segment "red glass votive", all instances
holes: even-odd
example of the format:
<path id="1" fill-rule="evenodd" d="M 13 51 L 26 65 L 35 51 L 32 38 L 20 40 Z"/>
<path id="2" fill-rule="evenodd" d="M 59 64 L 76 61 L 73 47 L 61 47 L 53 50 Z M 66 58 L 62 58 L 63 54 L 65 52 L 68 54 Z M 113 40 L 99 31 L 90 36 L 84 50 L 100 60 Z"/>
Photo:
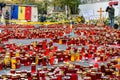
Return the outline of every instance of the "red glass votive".
<path id="1" fill-rule="evenodd" d="M 57 80 L 57 77 L 53 77 L 51 78 L 49 79 L 51 80 Z"/>
<path id="2" fill-rule="evenodd" d="M 20 59 L 20 63 L 23 64 L 24 64 L 24 57 L 21 57 Z"/>
<path id="3" fill-rule="evenodd" d="M 11 69 L 10 72 L 11 74 L 15 74 L 16 70 L 15 69 Z"/>
<path id="4" fill-rule="evenodd" d="M 48 56 L 50 51 L 48 50 L 50 49 L 46 49 L 45 51 L 45 55 Z"/>
<path id="5" fill-rule="evenodd" d="M 27 57 L 27 65 L 30 66 L 32 61 L 31 61 L 30 57 Z"/>
<path id="6" fill-rule="evenodd" d="M 106 68 L 104 64 L 102 64 L 100 70 L 101 68 L 101 72 L 105 72 L 105 68 Z"/>
<path id="7" fill-rule="evenodd" d="M 96 73 L 95 72 L 91 72 L 91 80 L 97 80 Z"/>
<path id="8" fill-rule="evenodd" d="M 38 80 L 37 75 L 38 74 L 32 74 L 32 80 Z"/>
<path id="9" fill-rule="evenodd" d="M 84 77 L 84 79 L 82 80 L 91 80 L 91 77 Z"/>
<path id="10" fill-rule="evenodd" d="M 58 74 L 57 76 L 57 80 L 62 80 L 62 75 Z"/>
<path id="11" fill-rule="evenodd" d="M 36 65 L 37 64 L 33 63 L 31 65 L 31 72 L 34 73 L 36 72 Z"/>
<path id="12" fill-rule="evenodd" d="M 11 79 L 12 75 L 13 74 L 7 74 L 7 78 L 10 79 Z"/>
<path id="13" fill-rule="evenodd" d="M 71 80 L 78 80 L 78 75 L 75 73 L 74 72 L 71 76 Z"/>
<path id="14" fill-rule="evenodd" d="M 28 80 L 32 80 L 31 71 L 28 71 L 27 74 Z"/>
<path id="15" fill-rule="evenodd" d="M 43 79 L 45 79 L 45 72 L 44 71 L 40 71 L 40 77 Z"/>
<path id="16" fill-rule="evenodd" d="M 0 62 L 0 70 L 2 70 L 3 69 L 2 64 L 2 62 Z"/>
<path id="17" fill-rule="evenodd" d="M 21 65 L 20 62 L 17 62 L 16 64 L 16 68 L 20 68 Z"/>
<path id="18" fill-rule="evenodd" d="M 53 65 L 54 63 L 54 59 L 55 59 L 53 55 L 50 59 L 50 64 Z"/>
<path id="19" fill-rule="evenodd" d="M 24 62 L 24 66 L 28 66 L 27 61 L 27 57 L 25 57 L 24 60 L 23 64 Z"/>
<path id="20" fill-rule="evenodd" d="M 65 76 L 64 79 L 65 80 L 71 80 L 69 76 Z"/>
<path id="21" fill-rule="evenodd" d="M 100 61 L 104 61 L 104 55 L 100 55 Z"/>
<path id="22" fill-rule="evenodd" d="M 102 72 L 98 72 L 96 73 L 97 79 L 101 79 L 102 75 Z"/>
<path id="23" fill-rule="evenodd" d="M 99 68 L 99 67 L 98 63 L 95 63 L 94 66 L 95 68 Z"/>
<path id="24" fill-rule="evenodd" d="M 43 42 L 42 47 L 44 50 L 47 48 L 46 42 Z"/>
<path id="25" fill-rule="evenodd" d="M 47 65 L 46 62 L 46 57 L 43 57 L 42 60 L 42 66 L 46 66 Z"/>
<path id="26" fill-rule="evenodd" d="M 67 54 L 64 59 L 65 62 L 68 62 L 69 60 Z"/>
<path id="27" fill-rule="evenodd" d="M 42 63 L 42 58 L 40 56 L 38 60 L 38 65 L 41 65 Z"/>
<path id="28" fill-rule="evenodd" d="M 16 75 L 12 75 L 11 79 L 12 77 L 12 80 L 17 80 L 17 76 Z"/>

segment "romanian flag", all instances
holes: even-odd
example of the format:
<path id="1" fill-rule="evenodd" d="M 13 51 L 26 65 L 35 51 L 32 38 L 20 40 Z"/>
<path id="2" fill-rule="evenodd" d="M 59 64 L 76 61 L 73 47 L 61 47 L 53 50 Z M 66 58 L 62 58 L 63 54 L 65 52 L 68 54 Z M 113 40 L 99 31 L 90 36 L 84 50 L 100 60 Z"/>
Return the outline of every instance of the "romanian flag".
<path id="1" fill-rule="evenodd" d="M 11 5 L 11 19 L 18 19 L 18 5 Z"/>
<path id="2" fill-rule="evenodd" d="M 26 6 L 25 11 L 25 20 L 31 20 L 31 6 Z"/>
<path id="3" fill-rule="evenodd" d="M 19 6 L 18 13 L 18 19 L 21 20 L 25 20 L 25 7 L 23 6 Z"/>

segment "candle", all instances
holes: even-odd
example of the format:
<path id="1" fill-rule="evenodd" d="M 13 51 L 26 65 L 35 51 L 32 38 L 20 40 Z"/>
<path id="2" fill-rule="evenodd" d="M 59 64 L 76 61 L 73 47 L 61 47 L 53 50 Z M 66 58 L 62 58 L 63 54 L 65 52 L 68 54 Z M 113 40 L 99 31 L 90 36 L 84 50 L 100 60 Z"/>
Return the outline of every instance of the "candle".
<path id="1" fill-rule="evenodd" d="M 31 71 L 28 71 L 27 74 L 28 80 L 32 80 Z"/>
<path id="2" fill-rule="evenodd" d="M 96 73 L 95 72 L 91 72 L 91 80 L 96 80 L 97 76 L 96 78 Z"/>
<path id="3" fill-rule="evenodd" d="M 59 39 L 59 44 L 62 44 L 62 39 Z"/>
<path id="4" fill-rule="evenodd" d="M 91 77 L 84 77 L 84 80 L 91 80 Z"/>
<path id="5" fill-rule="evenodd" d="M 78 75 L 75 73 L 74 72 L 71 76 L 71 80 L 78 80 Z"/>
<path id="6" fill-rule="evenodd" d="M 75 61 L 75 54 L 73 53 L 71 53 L 71 61 Z"/>
<path id="7" fill-rule="evenodd" d="M 51 80 L 57 80 L 57 77 L 53 77 L 51 78 L 49 79 Z"/>
<path id="8" fill-rule="evenodd" d="M 37 54 L 35 60 L 36 64 L 38 64 L 39 60 L 39 56 Z"/>
<path id="9" fill-rule="evenodd" d="M 11 60 L 11 67 L 12 69 L 16 69 L 16 58 L 14 56 Z"/>
<path id="10" fill-rule="evenodd" d="M 96 73 L 97 79 L 101 79 L 102 75 L 102 72 L 98 72 Z"/>
<path id="11" fill-rule="evenodd" d="M 50 49 L 46 49 L 45 51 L 45 55 L 48 56 L 50 51 L 48 50 Z"/>
<path id="12" fill-rule="evenodd" d="M 42 66 L 46 66 L 47 65 L 46 62 L 46 57 L 43 57 L 42 60 Z"/>
<path id="13" fill-rule="evenodd" d="M 40 75 L 42 79 L 42 80 L 46 80 L 45 77 L 45 73 L 46 72 L 42 71 L 41 70 Z"/>
<path id="14" fill-rule="evenodd" d="M 65 76 L 64 79 L 65 80 L 71 80 L 69 76 Z"/>
<path id="15" fill-rule="evenodd" d="M 19 57 L 20 56 L 19 52 L 20 54 L 20 50 L 17 50 L 15 54 L 16 57 Z"/>
<path id="16" fill-rule="evenodd" d="M 57 76 L 57 80 L 62 80 L 62 75 L 58 74 Z"/>
<path id="17" fill-rule="evenodd" d="M 36 72 L 36 63 L 32 63 L 31 66 L 31 72 L 34 73 Z"/>
<path id="18" fill-rule="evenodd" d="M 4 69 L 3 68 L 2 66 L 4 65 L 2 65 L 3 63 L 1 60 L 0 62 L 0 70 Z"/>
<path id="19" fill-rule="evenodd" d="M 80 55 L 78 51 L 75 55 L 76 62 L 77 61 L 81 60 L 80 59 Z"/>
<path id="20" fill-rule="evenodd" d="M 44 51 L 47 47 L 46 43 L 48 42 L 44 41 L 43 40 L 42 47 L 44 49 Z"/>
<path id="21" fill-rule="evenodd" d="M 94 64 L 95 69 L 96 68 L 99 68 L 99 66 L 97 62 Z"/>
<path id="22" fill-rule="evenodd" d="M 39 80 L 37 78 L 37 74 L 32 74 L 32 80 Z"/>
<path id="23" fill-rule="evenodd" d="M 11 69 L 10 72 L 11 74 L 15 74 L 16 70 L 15 72 L 15 69 Z"/>
<path id="24" fill-rule="evenodd" d="M 55 59 L 53 55 L 50 59 L 50 64 L 53 65 L 54 63 L 54 59 Z"/>

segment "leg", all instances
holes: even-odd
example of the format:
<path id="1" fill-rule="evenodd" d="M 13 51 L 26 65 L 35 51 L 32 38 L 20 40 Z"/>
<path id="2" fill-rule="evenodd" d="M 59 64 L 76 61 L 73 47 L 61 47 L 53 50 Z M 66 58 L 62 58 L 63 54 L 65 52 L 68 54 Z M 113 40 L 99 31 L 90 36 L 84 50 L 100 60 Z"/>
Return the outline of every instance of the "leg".
<path id="1" fill-rule="evenodd" d="M 114 18 L 110 18 L 110 27 L 112 27 L 113 29 L 114 25 Z"/>

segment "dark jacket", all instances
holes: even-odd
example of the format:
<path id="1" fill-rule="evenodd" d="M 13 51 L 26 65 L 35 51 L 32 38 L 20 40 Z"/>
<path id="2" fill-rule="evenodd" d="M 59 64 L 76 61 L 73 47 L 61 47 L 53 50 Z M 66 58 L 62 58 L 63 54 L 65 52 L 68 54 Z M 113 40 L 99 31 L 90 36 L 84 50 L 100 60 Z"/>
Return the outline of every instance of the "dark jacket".
<path id="1" fill-rule="evenodd" d="M 107 7 L 106 12 L 108 12 L 109 18 L 114 18 L 115 10 L 113 7 Z"/>
<path id="2" fill-rule="evenodd" d="M 5 15 L 5 19 L 9 20 L 9 12 L 7 11 Z"/>

